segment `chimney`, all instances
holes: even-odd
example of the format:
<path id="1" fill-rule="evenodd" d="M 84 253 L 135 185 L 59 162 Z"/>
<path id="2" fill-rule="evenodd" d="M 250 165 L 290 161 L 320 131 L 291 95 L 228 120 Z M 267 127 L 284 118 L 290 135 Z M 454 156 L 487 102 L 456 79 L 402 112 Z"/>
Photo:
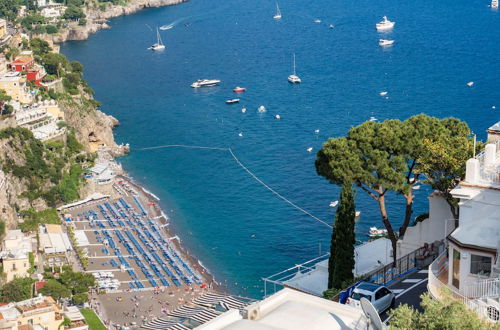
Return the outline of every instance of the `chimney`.
<path id="1" fill-rule="evenodd" d="M 474 184 L 479 183 L 480 177 L 480 164 L 478 159 L 472 158 L 466 161 L 466 171 L 465 180 L 467 183 Z"/>
<path id="2" fill-rule="evenodd" d="M 490 166 L 495 165 L 496 159 L 496 145 L 491 143 L 485 146 L 485 150 L 484 165 L 486 166 Z"/>

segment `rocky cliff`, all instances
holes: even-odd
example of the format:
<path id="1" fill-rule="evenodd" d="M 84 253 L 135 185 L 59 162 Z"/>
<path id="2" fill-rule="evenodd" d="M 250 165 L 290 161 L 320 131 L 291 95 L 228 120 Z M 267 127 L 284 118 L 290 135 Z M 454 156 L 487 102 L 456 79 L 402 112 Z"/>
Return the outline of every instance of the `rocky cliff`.
<path id="1" fill-rule="evenodd" d="M 135 13 L 145 8 L 158 7 L 179 4 L 188 0 L 130 0 L 126 6 L 114 5 L 107 3 L 108 5 L 105 10 L 101 10 L 97 7 L 86 8 L 87 24 L 84 26 L 80 26 L 75 23 L 70 26 L 69 28 L 62 31 L 57 35 L 51 36 L 53 41 L 57 43 L 69 40 L 85 40 L 92 34 L 102 29 L 110 28 L 106 21 L 111 18 Z"/>
<path id="2" fill-rule="evenodd" d="M 70 100 L 64 100 L 60 101 L 60 106 L 65 114 L 65 120 L 69 126 L 75 128 L 76 139 L 84 146 L 85 151 L 94 152 L 98 147 L 103 146 L 107 147 L 113 156 L 120 156 L 124 154 L 126 150 L 117 145 L 114 140 L 113 128 L 119 124 L 117 119 L 98 110 L 92 102 L 92 101 L 83 97 L 76 97 Z"/>

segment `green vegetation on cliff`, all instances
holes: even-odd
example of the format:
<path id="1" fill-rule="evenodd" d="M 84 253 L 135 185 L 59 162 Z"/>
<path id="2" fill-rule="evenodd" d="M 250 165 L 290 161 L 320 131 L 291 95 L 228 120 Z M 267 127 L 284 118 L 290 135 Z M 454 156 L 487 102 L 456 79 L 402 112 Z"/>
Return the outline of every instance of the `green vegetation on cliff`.
<path id="1" fill-rule="evenodd" d="M 18 178 L 28 188 L 20 195 L 31 202 L 41 197 L 49 206 L 53 207 L 58 204 L 71 202 L 79 198 L 79 190 L 83 182 L 83 167 L 92 165 L 95 156 L 84 152 L 82 147 L 75 137 L 73 131 L 69 128 L 65 141 L 51 141 L 44 143 L 36 139 L 29 130 L 19 127 L 15 128 L 8 128 L 0 131 L 0 140 L 7 140 L 7 144 L 12 150 L 0 156 L 0 164 L 4 172 Z M 37 216 L 31 216 L 32 223 L 36 223 Z"/>

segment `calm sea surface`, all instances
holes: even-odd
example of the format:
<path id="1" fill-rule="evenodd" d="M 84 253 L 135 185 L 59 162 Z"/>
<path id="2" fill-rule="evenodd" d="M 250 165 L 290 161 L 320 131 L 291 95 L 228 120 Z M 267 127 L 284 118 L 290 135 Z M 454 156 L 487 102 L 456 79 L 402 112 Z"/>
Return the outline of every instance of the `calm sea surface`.
<path id="1" fill-rule="evenodd" d="M 172 225 L 189 249 L 224 283 L 235 293 L 259 297 L 262 293 L 261 278 L 314 257 L 329 248 L 330 229 L 281 200 L 245 172 L 225 150 L 172 148 L 141 151 L 143 147 L 172 144 L 231 148 L 244 165 L 263 181 L 290 200 L 325 221 L 332 223 L 334 209 L 329 207 L 330 201 L 338 199 L 339 189 L 315 174 L 315 153 L 327 138 L 344 135 L 350 127 L 370 119 L 405 118 L 421 112 L 438 117 L 455 116 L 465 121 L 484 139 L 484 130 L 500 119 L 500 13 L 490 10 L 484 0 L 403 1 L 291 0 L 280 3 L 283 20 L 273 21 L 274 1 L 251 1 L 193 0 L 181 5 L 141 11 L 137 14 L 111 20 L 112 29 L 100 32 L 83 42 L 69 42 L 62 45 L 62 52 L 85 66 L 85 76 L 103 105 L 101 110 L 118 118 L 122 125 L 116 129 L 117 142 L 131 143 L 132 153 L 120 160 L 132 176 L 161 198 L 162 205 L 173 220 Z M 365 240 L 369 226 L 382 226 L 376 203 L 360 191 L 355 202 L 362 215 L 357 227 L 358 239 Z M 172 23 L 174 28 L 160 32 L 167 49 L 163 53 L 146 50 L 155 40 L 155 27 Z M 404 203 L 400 197 L 390 196 L 388 204 L 393 221 L 400 222 Z M 196 90 L 188 86 L 199 77 L 223 80 L 219 87 Z M 376 32 L 375 25 L 384 15 L 397 22 L 394 31 L 383 35 Z M 416 192 L 415 215 L 426 211 L 428 188 Z M 286 78 L 292 72 L 292 53 L 296 53 L 297 73 L 302 79 L 302 85 L 290 85 Z M 235 96 L 231 89 L 237 86 L 247 87 L 239 105 L 226 105 L 224 101 Z M 378 46 L 378 38 L 395 39 L 394 47 L 383 49 Z M 263 115 L 256 112 L 261 104 L 268 109 Z M 379 91 L 388 91 L 388 99 L 380 96 Z M 471 88 L 465 84 L 469 81 L 475 82 Z"/>

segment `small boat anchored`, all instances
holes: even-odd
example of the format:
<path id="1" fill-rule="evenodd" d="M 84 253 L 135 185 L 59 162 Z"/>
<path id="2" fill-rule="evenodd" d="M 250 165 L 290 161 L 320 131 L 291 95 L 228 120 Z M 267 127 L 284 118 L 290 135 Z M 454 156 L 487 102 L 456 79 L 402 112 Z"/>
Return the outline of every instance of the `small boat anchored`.
<path id="1" fill-rule="evenodd" d="M 296 75 L 296 68 L 295 57 L 295 53 L 293 56 L 293 74 L 288 76 L 288 81 L 293 84 L 300 83 L 301 83 L 301 79 Z"/>
<path id="2" fill-rule="evenodd" d="M 240 87 L 238 86 L 234 88 L 233 91 L 234 92 L 238 93 L 243 92 L 247 91 L 246 90 L 246 88 Z"/>
<path id="3" fill-rule="evenodd" d="M 314 23 L 321 23 L 321 20 L 320 19 L 316 19 L 315 18 Z"/>
<path id="4" fill-rule="evenodd" d="M 282 18 L 282 17 L 279 7 L 278 3 L 276 1 L 276 14 L 272 17 L 277 20 L 278 20 Z"/>
<path id="5" fill-rule="evenodd" d="M 389 30 L 393 28 L 395 24 L 395 22 L 389 21 L 387 18 L 387 16 L 383 16 L 383 20 L 380 22 L 376 24 L 376 28 L 378 31 L 382 31 Z"/>
<path id="6" fill-rule="evenodd" d="M 157 29 L 157 43 L 154 43 L 151 47 L 147 48 L 154 51 L 164 50 L 165 48 L 165 47 L 162 41 L 158 28 Z"/>
<path id="7" fill-rule="evenodd" d="M 220 80 L 212 79 L 200 79 L 198 80 L 192 84 L 191 83 L 191 87 L 195 88 L 206 87 L 210 87 L 218 85 L 221 81 Z"/>
<path id="8" fill-rule="evenodd" d="M 490 6 L 490 8 L 494 9 L 498 9 L 499 7 L 499 1 L 497 0 L 492 0 Z"/>
<path id="9" fill-rule="evenodd" d="M 379 229 L 376 227 L 370 227 L 369 233 L 368 236 L 374 238 L 383 237 L 387 235 L 387 229 Z"/>
<path id="10" fill-rule="evenodd" d="M 262 113 L 267 111 L 266 110 L 265 106 L 261 105 L 260 107 L 259 105 L 258 112 Z"/>
<path id="11" fill-rule="evenodd" d="M 233 99 L 229 99 L 224 102 L 227 104 L 232 104 L 239 103 L 240 101 L 240 99 L 239 98 L 235 98 Z"/>
<path id="12" fill-rule="evenodd" d="M 389 46 L 393 45 L 394 41 L 395 40 L 391 40 L 381 39 L 379 41 L 379 46 L 386 47 L 384 46 Z"/>

